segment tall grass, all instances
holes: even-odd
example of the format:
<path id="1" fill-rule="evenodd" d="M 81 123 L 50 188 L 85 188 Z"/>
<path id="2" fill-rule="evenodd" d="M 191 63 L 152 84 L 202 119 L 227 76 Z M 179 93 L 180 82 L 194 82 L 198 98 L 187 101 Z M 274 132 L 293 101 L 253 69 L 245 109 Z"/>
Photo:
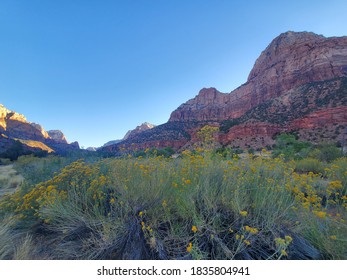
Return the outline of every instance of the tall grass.
<path id="1" fill-rule="evenodd" d="M 0 166 L 0 197 L 8 193 L 11 193 L 15 191 L 23 182 L 23 177 L 17 173 L 17 171 L 13 169 L 13 165 L 8 165 L 4 166 Z"/>
<path id="2" fill-rule="evenodd" d="M 2 219 L 10 212 L 14 212 L 12 231 L 20 230 L 30 236 L 23 243 L 22 252 L 26 252 L 25 247 L 35 246 L 37 254 L 43 258 L 66 259 L 283 259 L 342 259 L 346 258 L 347 203 L 346 190 L 346 158 L 327 165 L 322 174 L 295 172 L 296 162 L 284 162 L 281 158 L 257 157 L 224 159 L 218 156 L 199 151 L 194 152 L 184 151 L 179 159 L 167 159 L 162 157 L 106 159 L 93 163 L 86 163 L 81 160 L 72 163 L 45 181 L 29 185 L 26 189 L 4 197 L 0 203 Z"/>
<path id="3" fill-rule="evenodd" d="M 35 252 L 34 244 L 33 244 L 31 236 L 14 229 L 14 221 L 11 216 L 6 216 L 8 217 L 3 218 L 1 222 L 0 233 L 0 259 L 7 259 L 26 260 L 35 258 L 34 252 Z"/>

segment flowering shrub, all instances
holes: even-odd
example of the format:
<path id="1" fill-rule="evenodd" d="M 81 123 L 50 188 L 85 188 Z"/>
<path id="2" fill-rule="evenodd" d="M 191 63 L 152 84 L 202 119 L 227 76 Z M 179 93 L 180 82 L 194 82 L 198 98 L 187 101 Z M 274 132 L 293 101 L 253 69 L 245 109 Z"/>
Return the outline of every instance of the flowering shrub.
<path id="1" fill-rule="evenodd" d="M 193 151 L 184 151 L 178 159 L 159 157 L 137 157 L 105 159 L 90 164 L 78 159 L 43 182 L 33 184 L 10 195 L 4 196 L 0 201 L 0 217 L 4 220 L 11 213 L 13 227 L 37 237 L 31 241 L 36 246 L 50 249 L 50 258 L 75 259 L 124 259 L 128 258 L 175 259 L 179 258 L 208 259 L 246 259 L 317 258 L 346 259 L 347 179 L 347 160 L 343 158 L 326 165 L 320 173 L 296 171 L 296 163 L 266 156 L 233 157 L 228 159 L 221 155 L 211 155 L 200 147 Z"/>

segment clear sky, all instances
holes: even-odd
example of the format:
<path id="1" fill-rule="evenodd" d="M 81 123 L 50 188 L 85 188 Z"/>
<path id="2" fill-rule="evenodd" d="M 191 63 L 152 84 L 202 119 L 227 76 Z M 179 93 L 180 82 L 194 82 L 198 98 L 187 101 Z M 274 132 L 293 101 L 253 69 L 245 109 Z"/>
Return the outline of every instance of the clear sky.
<path id="1" fill-rule="evenodd" d="M 39 123 L 47 130 L 61 129 L 70 141 L 79 141 L 81 146 L 101 146 L 107 141 L 122 138 L 127 131 L 146 121 L 157 125 L 167 122 L 171 112 L 184 102 L 192 98 L 204 87 L 214 87 L 223 92 L 229 92 L 244 83 L 256 59 L 271 41 L 283 31 L 310 31 L 327 36 L 347 36 L 347 0 L 242 1 L 220 0 L 38 0 L 0 0 L 0 103 L 6 107 L 25 115 L 29 121 Z"/>

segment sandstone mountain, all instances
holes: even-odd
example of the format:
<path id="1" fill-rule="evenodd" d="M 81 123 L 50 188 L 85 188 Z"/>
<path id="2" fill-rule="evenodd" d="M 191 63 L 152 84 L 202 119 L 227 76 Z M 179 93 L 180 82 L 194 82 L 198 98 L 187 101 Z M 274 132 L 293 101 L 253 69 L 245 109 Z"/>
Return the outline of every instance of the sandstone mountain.
<path id="1" fill-rule="evenodd" d="M 123 140 L 112 140 L 107 142 L 101 147 L 105 147 L 117 144 L 121 142 Z M 95 148 L 93 149 L 97 150 L 97 148 Z"/>
<path id="2" fill-rule="evenodd" d="M 110 152 L 116 153 L 121 149 L 141 149 L 149 147 L 165 147 L 169 146 L 179 149 L 196 141 L 196 131 L 206 124 L 217 126 L 221 129 L 216 141 L 223 145 L 238 147 L 262 147 L 273 144 L 273 137 L 280 132 L 296 132 L 301 139 L 309 140 L 314 142 L 329 141 L 342 141 L 347 125 L 347 37 L 326 37 L 308 32 L 286 32 L 275 38 L 257 59 L 250 73 L 246 83 L 229 93 L 222 93 L 214 88 L 203 88 L 197 96 L 178 107 L 171 115 L 168 122 L 104 149 Z"/>
<path id="3" fill-rule="evenodd" d="M 151 129 L 155 127 L 156 126 L 147 122 L 145 122 L 143 123 L 135 128 L 136 129 L 130 130 L 126 133 L 126 134 L 123 139 L 124 140 L 130 139 L 143 132 Z"/>
<path id="4" fill-rule="evenodd" d="M 34 151 L 39 150 L 44 150 L 48 152 L 53 152 L 62 153 L 67 151 L 79 149 L 79 146 L 77 142 L 72 143 L 68 143 L 65 136 L 61 131 L 57 130 L 46 131 L 41 125 L 27 121 L 25 116 L 16 112 L 9 110 L 0 104 L 0 153 L 4 152 L 12 146 L 17 141 L 21 142 L 26 150 Z"/>
<path id="5" fill-rule="evenodd" d="M 132 130 L 129 130 L 121 140 L 113 140 L 109 141 L 106 143 L 100 148 L 98 149 L 102 149 L 108 146 L 112 146 L 117 144 L 128 139 L 130 139 L 139 134 L 143 132 L 151 129 L 155 127 L 156 126 L 147 122 L 145 122 L 143 123 Z"/>

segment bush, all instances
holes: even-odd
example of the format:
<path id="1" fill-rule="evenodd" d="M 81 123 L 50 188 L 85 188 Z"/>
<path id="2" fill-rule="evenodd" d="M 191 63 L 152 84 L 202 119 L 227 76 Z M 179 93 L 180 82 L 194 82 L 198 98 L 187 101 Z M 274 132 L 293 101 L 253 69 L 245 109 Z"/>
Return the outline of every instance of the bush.
<path id="1" fill-rule="evenodd" d="M 311 158 L 307 158 L 305 159 L 297 160 L 295 163 L 295 171 L 297 172 L 301 172 L 305 173 L 312 172 L 317 174 L 319 173 L 323 173 L 324 171 L 324 166 L 322 162 L 316 159 Z"/>
<path id="2" fill-rule="evenodd" d="M 331 162 L 343 156 L 342 150 L 334 145 L 335 144 L 321 144 L 317 146 L 317 148 L 312 151 L 307 155 L 310 157 L 315 158 L 321 161 L 330 162 Z"/>
<path id="3" fill-rule="evenodd" d="M 300 159 L 304 158 L 308 154 L 310 150 L 312 145 L 310 143 L 297 140 L 296 136 L 291 134 L 287 134 L 283 133 L 285 134 L 281 134 L 276 137 L 276 143 L 274 147 L 273 153 L 272 153 L 274 158 L 279 156 L 282 155 L 288 160 L 293 159 Z"/>

